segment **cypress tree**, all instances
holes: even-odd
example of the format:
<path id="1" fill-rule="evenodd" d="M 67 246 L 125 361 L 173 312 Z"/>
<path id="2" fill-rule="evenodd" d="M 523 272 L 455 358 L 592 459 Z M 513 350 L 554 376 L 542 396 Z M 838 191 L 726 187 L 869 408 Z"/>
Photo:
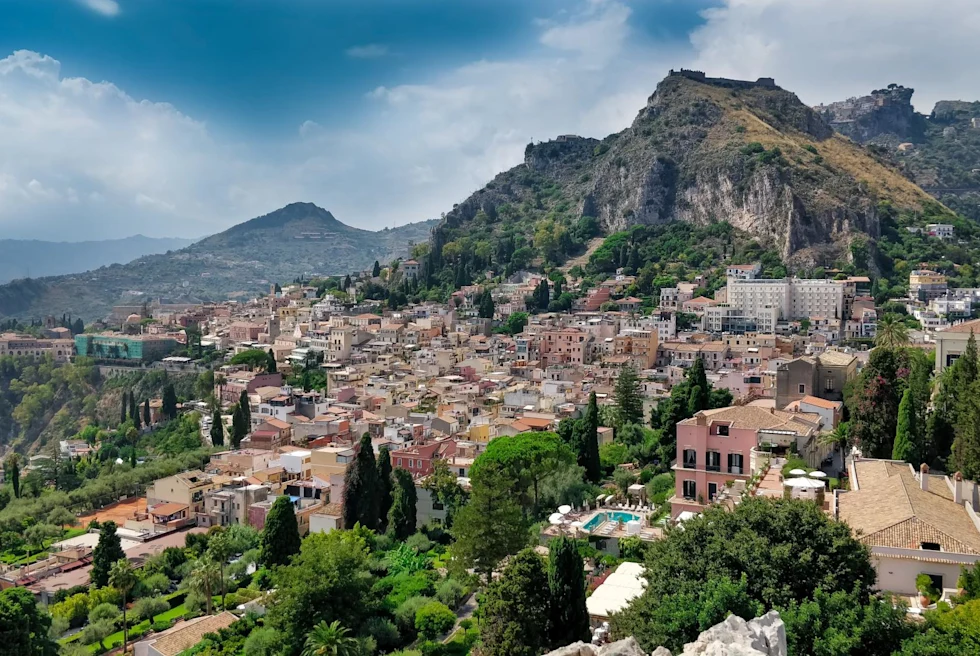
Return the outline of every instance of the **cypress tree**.
<path id="1" fill-rule="evenodd" d="M 392 505 L 389 512 L 388 523 L 389 530 L 397 540 L 405 540 L 416 532 L 417 520 L 417 493 L 412 475 L 407 470 L 399 468 L 394 471 L 395 484 Z"/>
<path id="2" fill-rule="evenodd" d="M 903 393 L 898 410 L 897 429 L 892 454 L 892 460 L 902 460 L 913 464 L 921 460 L 918 447 L 917 416 L 914 399 L 908 387 Z"/>
<path id="3" fill-rule="evenodd" d="M 372 271 L 372 276 L 375 277 L 379 277 L 380 275 L 381 269 L 380 264 L 378 260 L 375 260 Z"/>
<path id="4" fill-rule="evenodd" d="M 130 400 L 130 417 L 137 430 L 141 430 L 141 421 L 139 409 L 139 405 L 136 400 L 135 393 L 131 393 L 129 398 Z"/>
<path id="5" fill-rule="evenodd" d="M 710 402 L 710 388 L 702 358 L 698 356 L 688 373 L 687 378 L 691 392 L 688 403 L 689 413 L 692 417 L 694 413 L 709 408 Z"/>
<path id="6" fill-rule="evenodd" d="M 598 434 L 599 420 L 596 393 L 593 391 L 590 395 L 588 408 L 582 423 L 582 446 L 583 454 L 582 463 L 586 470 L 586 476 L 588 480 L 597 484 L 601 478 L 601 466 L 598 443 Z"/>
<path id="7" fill-rule="evenodd" d="M 483 318 L 492 319 L 495 312 L 495 306 L 490 291 L 486 290 L 482 295 L 479 308 L 479 315 Z"/>
<path id="8" fill-rule="evenodd" d="M 151 419 L 150 402 L 148 398 L 144 400 L 142 412 L 143 414 L 143 424 L 148 427 L 151 425 Z"/>
<path id="9" fill-rule="evenodd" d="M 251 428 L 250 402 L 246 390 L 242 390 L 239 400 L 239 407 L 241 408 L 245 421 L 246 427 Z"/>
<path id="10" fill-rule="evenodd" d="M 15 498 L 20 498 L 20 484 L 19 455 L 13 452 L 4 462 L 4 469 L 5 479 L 11 482 L 13 493 Z"/>
<path id="11" fill-rule="evenodd" d="M 591 635 L 589 616 L 586 604 L 586 591 L 582 557 L 579 555 L 576 542 L 568 537 L 560 536 L 549 544 L 548 579 L 550 595 L 550 648 L 556 649 L 576 640 L 588 641 Z"/>
<path id="12" fill-rule="evenodd" d="M 379 532 L 386 531 L 388 524 L 388 517 L 393 501 L 393 489 L 392 468 L 389 448 L 386 446 L 380 449 L 379 456 L 377 461 L 378 475 L 378 486 Z"/>
<path id="13" fill-rule="evenodd" d="M 293 505 L 288 496 L 282 495 L 276 499 L 269 511 L 260 540 L 261 560 L 265 566 L 270 567 L 288 564 L 291 557 L 300 552 L 301 540 Z"/>
<path id="14" fill-rule="evenodd" d="M 525 549 L 512 558 L 499 578 L 488 586 L 481 607 L 481 638 L 483 645 L 481 652 L 484 656 L 536 656 L 544 651 L 548 645 L 549 595 L 548 576 L 542 559 L 532 549 Z"/>
<path id="15" fill-rule="evenodd" d="M 273 350 L 270 347 L 268 353 L 266 368 L 267 373 L 278 373 L 277 367 L 277 363 L 275 358 Z"/>
<path id="16" fill-rule="evenodd" d="M 351 287 L 352 283 L 351 279 L 349 274 L 347 275 L 346 275 L 343 281 L 343 291 L 347 292 L 347 290 Z"/>
<path id="17" fill-rule="evenodd" d="M 343 516 L 344 520 L 344 528 L 352 528 L 357 522 L 367 529 L 376 530 L 378 525 L 378 470 L 369 433 L 363 433 L 355 461 L 345 472 L 344 502 Z"/>
<path id="18" fill-rule="evenodd" d="M 121 405 L 120 424 L 125 423 L 129 406 L 128 403 L 127 392 L 123 391 L 121 399 Z"/>
<path id="19" fill-rule="evenodd" d="M 109 576 L 113 564 L 125 557 L 121 545 L 121 541 L 116 530 L 116 524 L 110 520 L 101 525 L 98 542 L 93 552 L 92 559 L 92 568 L 90 574 L 92 584 L 96 587 L 105 587 L 109 582 Z"/>
<path id="20" fill-rule="evenodd" d="M 248 422 L 240 405 L 236 405 L 233 413 L 232 430 L 231 440 L 233 448 L 238 450 L 241 442 L 248 433 Z"/>
<path id="21" fill-rule="evenodd" d="M 164 388 L 162 399 L 162 414 L 165 419 L 171 420 L 177 417 L 177 397 L 173 385 L 169 383 Z"/>
<path id="22" fill-rule="evenodd" d="M 224 429 L 220 409 L 215 409 L 212 416 L 212 423 L 210 431 L 211 442 L 213 446 L 223 446 L 224 442 Z"/>

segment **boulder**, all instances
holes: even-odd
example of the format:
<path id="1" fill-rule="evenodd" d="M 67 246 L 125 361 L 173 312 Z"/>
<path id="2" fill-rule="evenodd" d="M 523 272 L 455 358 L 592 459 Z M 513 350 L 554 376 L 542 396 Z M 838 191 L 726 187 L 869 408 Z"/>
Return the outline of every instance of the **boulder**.
<path id="1" fill-rule="evenodd" d="M 786 656 L 787 646 L 784 624 L 775 610 L 759 618 L 748 622 L 732 614 L 724 621 L 705 631 L 692 643 L 686 644 L 682 656 Z"/>
<path id="2" fill-rule="evenodd" d="M 628 637 L 628 638 L 602 646 L 598 652 L 598 656 L 647 656 L 634 637 Z"/>

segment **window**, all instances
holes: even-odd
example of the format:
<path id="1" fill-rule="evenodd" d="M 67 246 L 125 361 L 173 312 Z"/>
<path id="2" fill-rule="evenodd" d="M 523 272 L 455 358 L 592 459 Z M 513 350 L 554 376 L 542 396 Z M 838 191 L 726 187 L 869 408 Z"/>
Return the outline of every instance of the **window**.
<path id="1" fill-rule="evenodd" d="M 716 472 L 720 471 L 720 452 L 714 451 L 708 451 L 706 454 L 706 469 L 709 471 L 714 471 Z"/>
<path id="2" fill-rule="evenodd" d="M 683 495 L 685 499 L 694 499 L 696 496 L 696 481 L 692 479 L 690 480 L 683 480 Z"/>
<path id="3" fill-rule="evenodd" d="M 685 449 L 683 453 L 683 468 L 696 468 L 697 464 L 697 458 L 696 451 L 692 449 Z"/>
<path id="4" fill-rule="evenodd" d="M 712 482 L 708 483 L 708 496 L 709 500 L 713 501 L 717 495 L 718 490 L 717 489 L 719 484 Z"/>
<path id="5" fill-rule="evenodd" d="M 743 472 L 743 458 L 742 454 L 736 453 L 728 453 L 728 471 L 729 473 L 741 475 Z"/>
<path id="6" fill-rule="evenodd" d="M 719 424 L 717 427 L 717 434 L 720 436 L 729 436 L 729 425 L 725 424 Z"/>
<path id="7" fill-rule="evenodd" d="M 433 501 L 432 506 L 434 510 L 443 510 L 445 506 L 441 503 L 437 501 Z"/>
<path id="8" fill-rule="evenodd" d="M 933 542 L 927 542 L 923 541 L 925 542 L 921 542 L 921 549 L 926 550 L 941 551 L 941 547 L 939 543 Z"/>
<path id="9" fill-rule="evenodd" d="M 399 458 L 397 460 L 396 466 L 401 467 L 402 465 L 402 460 L 403 459 Z"/>
<path id="10" fill-rule="evenodd" d="M 798 387 L 798 392 L 801 394 L 805 394 L 805 384 L 799 384 Z"/>
<path id="11" fill-rule="evenodd" d="M 825 381 L 825 392 L 833 392 L 835 388 L 835 383 L 833 377 L 827 377 Z"/>

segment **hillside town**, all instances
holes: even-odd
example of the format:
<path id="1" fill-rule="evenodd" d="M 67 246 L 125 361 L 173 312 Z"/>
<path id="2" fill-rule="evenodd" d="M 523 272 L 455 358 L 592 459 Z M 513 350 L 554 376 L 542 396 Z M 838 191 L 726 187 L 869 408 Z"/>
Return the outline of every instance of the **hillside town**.
<path id="1" fill-rule="evenodd" d="M 961 593 L 961 569 L 980 561 L 980 488 L 961 474 L 931 473 L 929 464 L 875 457 L 839 434 L 847 430 L 845 396 L 871 361 L 873 344 L 885 349 L 868 277 L 764 279 L 758 264 L 726 266 L 727 284 L 708 298 L 700 294 L 702 278 L 660 289 L 658 307 L 646 309 L 629 293 L 635 278 L 620 271 L 577 298 L 568 312 L 533 312 L 537 297 L 558 282 L 524 271 L 497 285 L 464 285 L 445 303 L 423 303 L 392 311 L 359 295 L 358 290 L 391 274 L 390 267 L 362 273 L 333 290 L 302 283 L 270 287 L 270 293 L 243 303 L 178 304 L 162 301 L 114 308 L 113 314 L 78 335 L 52 318 L 27 334 L 0 335 L 0 354 L 66 363 L 80 358 L 95 362 L 104 379 L 153 370 L 175 377 L 214 373 L 208 398 L 132 400 L 146 432 L 180 417 L 194 418 L 201 443 L 210 449 L 199 466 L 148 481 L 142 494 L 130 495 L 81 517 L 91 528 L 48 546 L 46 556 L 23 566 L 2 566 L 0 585 L 25 588 L 44 604 L 55 605 L 90 579 L 106 520 L 112 521 L 126 559 L 137 566 L 212 530 L 246 527 L 262 533 L 278 500 L 288 501 L 299 537 L 351 528 L 351 477 L 365 450 L 405 474 L 415 500 L 411 526 L 448 529 L 451 509 L 432 481 L 450 479 L 463 496 L 472 493 L 471 469 L 496 441 L 548 439 L 593 416 L 600 463 L 612 473 L 600 493 L 555 508 L 535 539 L 544 546 L 570 532 L 616 562 L 712 509 L 730 513 L 753 498 L 810 500 L 828 519 L 845 522 L 856 540 L 868 548 L 877 574 L 876 588 L 895 596 L 915 616 Z M 909 299 L 891 299 L 923 324 L 904 339 L 910 349 L 934 353 L 937 376 L 968 352 L 980 320 L 970 320 L 978 290 L 948 289 L 943 275 L 920 269 L 911 274 Z M 712 394 L 711 403 L 679 411 L 673 440 L 651 456 L 626 455 L 627 433 L 645 430 L 623 421 L 626 393 L 636 393 L 635 422 L 658 427 L 658 415 L 700 378 Z M 591 592 L 586 605 L 596 641 L 608 634 L 610 620 L 642 592 L 643 569 L 626 562 Z M 174 656 L 180 652 L 159 647 L 175 629 L 183 646 L 237 620 L 228 609 L 204 622 L 186 621 L 136 644 L 136 654 Z M 54 460 L 93 457 L 104 445 L 90 439 L 69 439 L 30 457 L 18 476 L 49 467 Z M 396 262 L 407 276 L 417 275 L 416 261 Z M 264 604 L 254 594 L 237 612 Z"/>

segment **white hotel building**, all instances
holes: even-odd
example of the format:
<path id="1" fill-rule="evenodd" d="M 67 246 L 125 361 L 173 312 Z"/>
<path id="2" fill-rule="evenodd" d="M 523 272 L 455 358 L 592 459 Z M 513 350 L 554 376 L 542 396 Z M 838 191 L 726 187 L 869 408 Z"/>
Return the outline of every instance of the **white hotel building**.
<path id="1" fill-rule="evenodd" d="M 727 299 L 729 307 L 738 308 L 744 317 L 765 318 L 771 321 L 773 310 L 777 321 L 820 318 L 841 321 L 845 310 L 844 286 L 841 282 L 832 280 L 787 278 L 781 279 L 740 279 L 728 278 Z"/>

